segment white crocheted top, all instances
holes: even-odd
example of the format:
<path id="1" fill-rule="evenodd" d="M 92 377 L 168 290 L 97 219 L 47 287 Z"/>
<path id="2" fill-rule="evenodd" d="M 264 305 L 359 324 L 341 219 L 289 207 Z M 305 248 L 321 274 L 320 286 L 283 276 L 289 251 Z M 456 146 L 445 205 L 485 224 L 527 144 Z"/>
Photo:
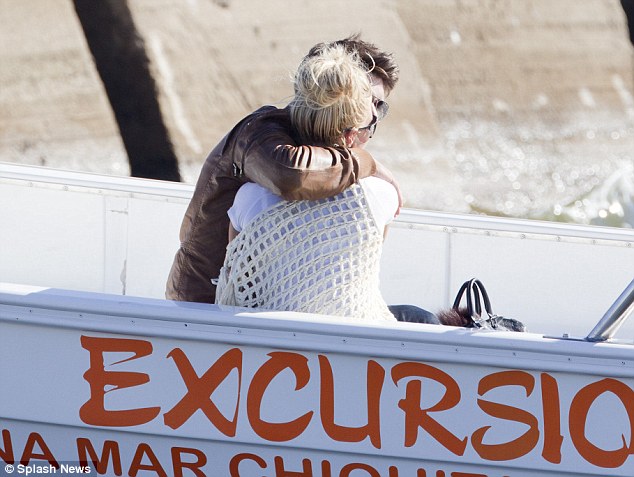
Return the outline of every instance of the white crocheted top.
<path id="1" fill-rule="evenodd" d="M 370 213 L 363 189 L 360 185 L 354 185 L 335 197 L 316 201 L 283 201 L 273 206 L 248 223 L 242 231 L 228 246 L 224 265 L 220 273 L 216 295 L 216 303 L 220 304 L 277 310 L 306 312 L 349 317 L 362 321 L 395 321 L 379 291 L 379 272 L 383 238 Z"/>

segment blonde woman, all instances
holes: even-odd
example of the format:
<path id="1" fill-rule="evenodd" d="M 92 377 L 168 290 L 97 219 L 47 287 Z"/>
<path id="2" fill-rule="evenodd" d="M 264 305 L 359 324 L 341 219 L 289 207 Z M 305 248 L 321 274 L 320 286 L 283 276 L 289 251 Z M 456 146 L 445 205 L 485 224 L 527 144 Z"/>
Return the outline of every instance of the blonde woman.
<path id="1" fill-rule="evenodd" d="M 219 141 L 206 158 L 180 229 L 180 246 L 177 251 L 166 283 L 166 299 L 214 303 L 216 290 L 213 279 L 217 278 L 224 261 L 228 239 L 229 219 L 227 213 L 240 186 L 247 182 L 256 182 L 288 200 L 314 200 L 337 195 L 359 179 L 370 175 L 384 178 L 399 187 L 391 173 L 363 149 L 331 148 L 299 143 L 291 130 L 289 107 L 279 108 L 270 105 L 259 108 L 242 119 Z M 378 110 L 385 110 L 384 101 L 399 81 L 399 68 L 391 53 L 382 50 L 375 45 L 363 40 L 357 34 L 331 43 L 358 53 L 360 58 L 372 71 L 374 95 Z M 317 55 L 323 46 L 322 42 L 310 49 L 307 56 Z"/>
<path id="2" fill-rule="evenodd" d="M 230 241 L 218 284 L 216 303 L 221 304 L 346 316 L 359 321 L 396 321 L 395 314 L 388 308 L 379 291 L 379 267 L 383 238 L 387 224 L 393 219 L 399 206 L 398 193 L 392 184 L 375 177 L 367 177 L 332 198 L 313 201 L 285 201 L 260 185 L 248 183 L 241 187 L 229 212 L 231 224 L 229 237 Z M 386 103 L 373 100 L 372 87 L 373 78 L 356 55 L 337 44 L 322 46 L 320 53 L 304 58 L 294 77 L 295 95 L 289 106 L 292 125 L 300 141 L 323 146 L 363 147 L 373 134 L 379 117 L 385 113 Z M 428 319 L 410 319 L 400 316 L 402 320 L 435 322 L 419 309 Z"/>

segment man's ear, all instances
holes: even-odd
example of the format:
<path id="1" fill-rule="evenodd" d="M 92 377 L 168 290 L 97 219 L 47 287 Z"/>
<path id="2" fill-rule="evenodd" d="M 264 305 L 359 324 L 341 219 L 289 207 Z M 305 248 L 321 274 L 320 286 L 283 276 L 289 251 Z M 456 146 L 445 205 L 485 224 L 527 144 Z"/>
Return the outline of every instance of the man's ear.
<path id="1" fill-rule="evenodd" d="M 348 129 L 344 131 L 344 142 L 346 147 L 351 148 L 353 145 L 357 135 L 357 130 L 355 129 Z"/>

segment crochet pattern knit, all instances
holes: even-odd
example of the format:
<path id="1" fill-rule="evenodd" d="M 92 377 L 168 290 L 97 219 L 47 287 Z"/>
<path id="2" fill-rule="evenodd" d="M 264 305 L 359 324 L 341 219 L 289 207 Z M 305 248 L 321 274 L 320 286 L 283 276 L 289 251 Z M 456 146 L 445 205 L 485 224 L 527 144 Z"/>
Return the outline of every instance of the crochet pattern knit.
<path id="1" fill-rule="evenodd" d="M 360 185 L 354 185 L 335 197 L 316 201 L 280 202 L 257 216 L 228 246 L 224 265 L 220 273 L 215 303 L 248 307 L 347 316 L 360 321 L 395 321 L 379 291 L 379 272 L 382 244 L 382 233 L 377 228 L 369 211 L 364 192 Z"/>

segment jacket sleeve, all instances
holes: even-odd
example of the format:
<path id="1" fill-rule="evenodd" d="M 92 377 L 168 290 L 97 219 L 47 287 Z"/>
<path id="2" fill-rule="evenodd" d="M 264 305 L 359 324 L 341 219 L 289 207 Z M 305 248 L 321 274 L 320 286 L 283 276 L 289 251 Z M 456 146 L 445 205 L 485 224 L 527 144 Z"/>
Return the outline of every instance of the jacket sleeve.
<path id="1" fill-rule="evenodd" d="M 261 185 L 288 200 L 319 199 L 336 195 L 360 179 L 372 175 L 376 170 L 376 163 L 367 151 L 357 148 L 348 149 L 341 147 L 322 147 L 298 145 L 292 136 L 288 111 L 273 108 L 260 115 L 256 115 L 249 121 L 244 123 L 234 145 L 234 167 L 248 179 Z"/>

